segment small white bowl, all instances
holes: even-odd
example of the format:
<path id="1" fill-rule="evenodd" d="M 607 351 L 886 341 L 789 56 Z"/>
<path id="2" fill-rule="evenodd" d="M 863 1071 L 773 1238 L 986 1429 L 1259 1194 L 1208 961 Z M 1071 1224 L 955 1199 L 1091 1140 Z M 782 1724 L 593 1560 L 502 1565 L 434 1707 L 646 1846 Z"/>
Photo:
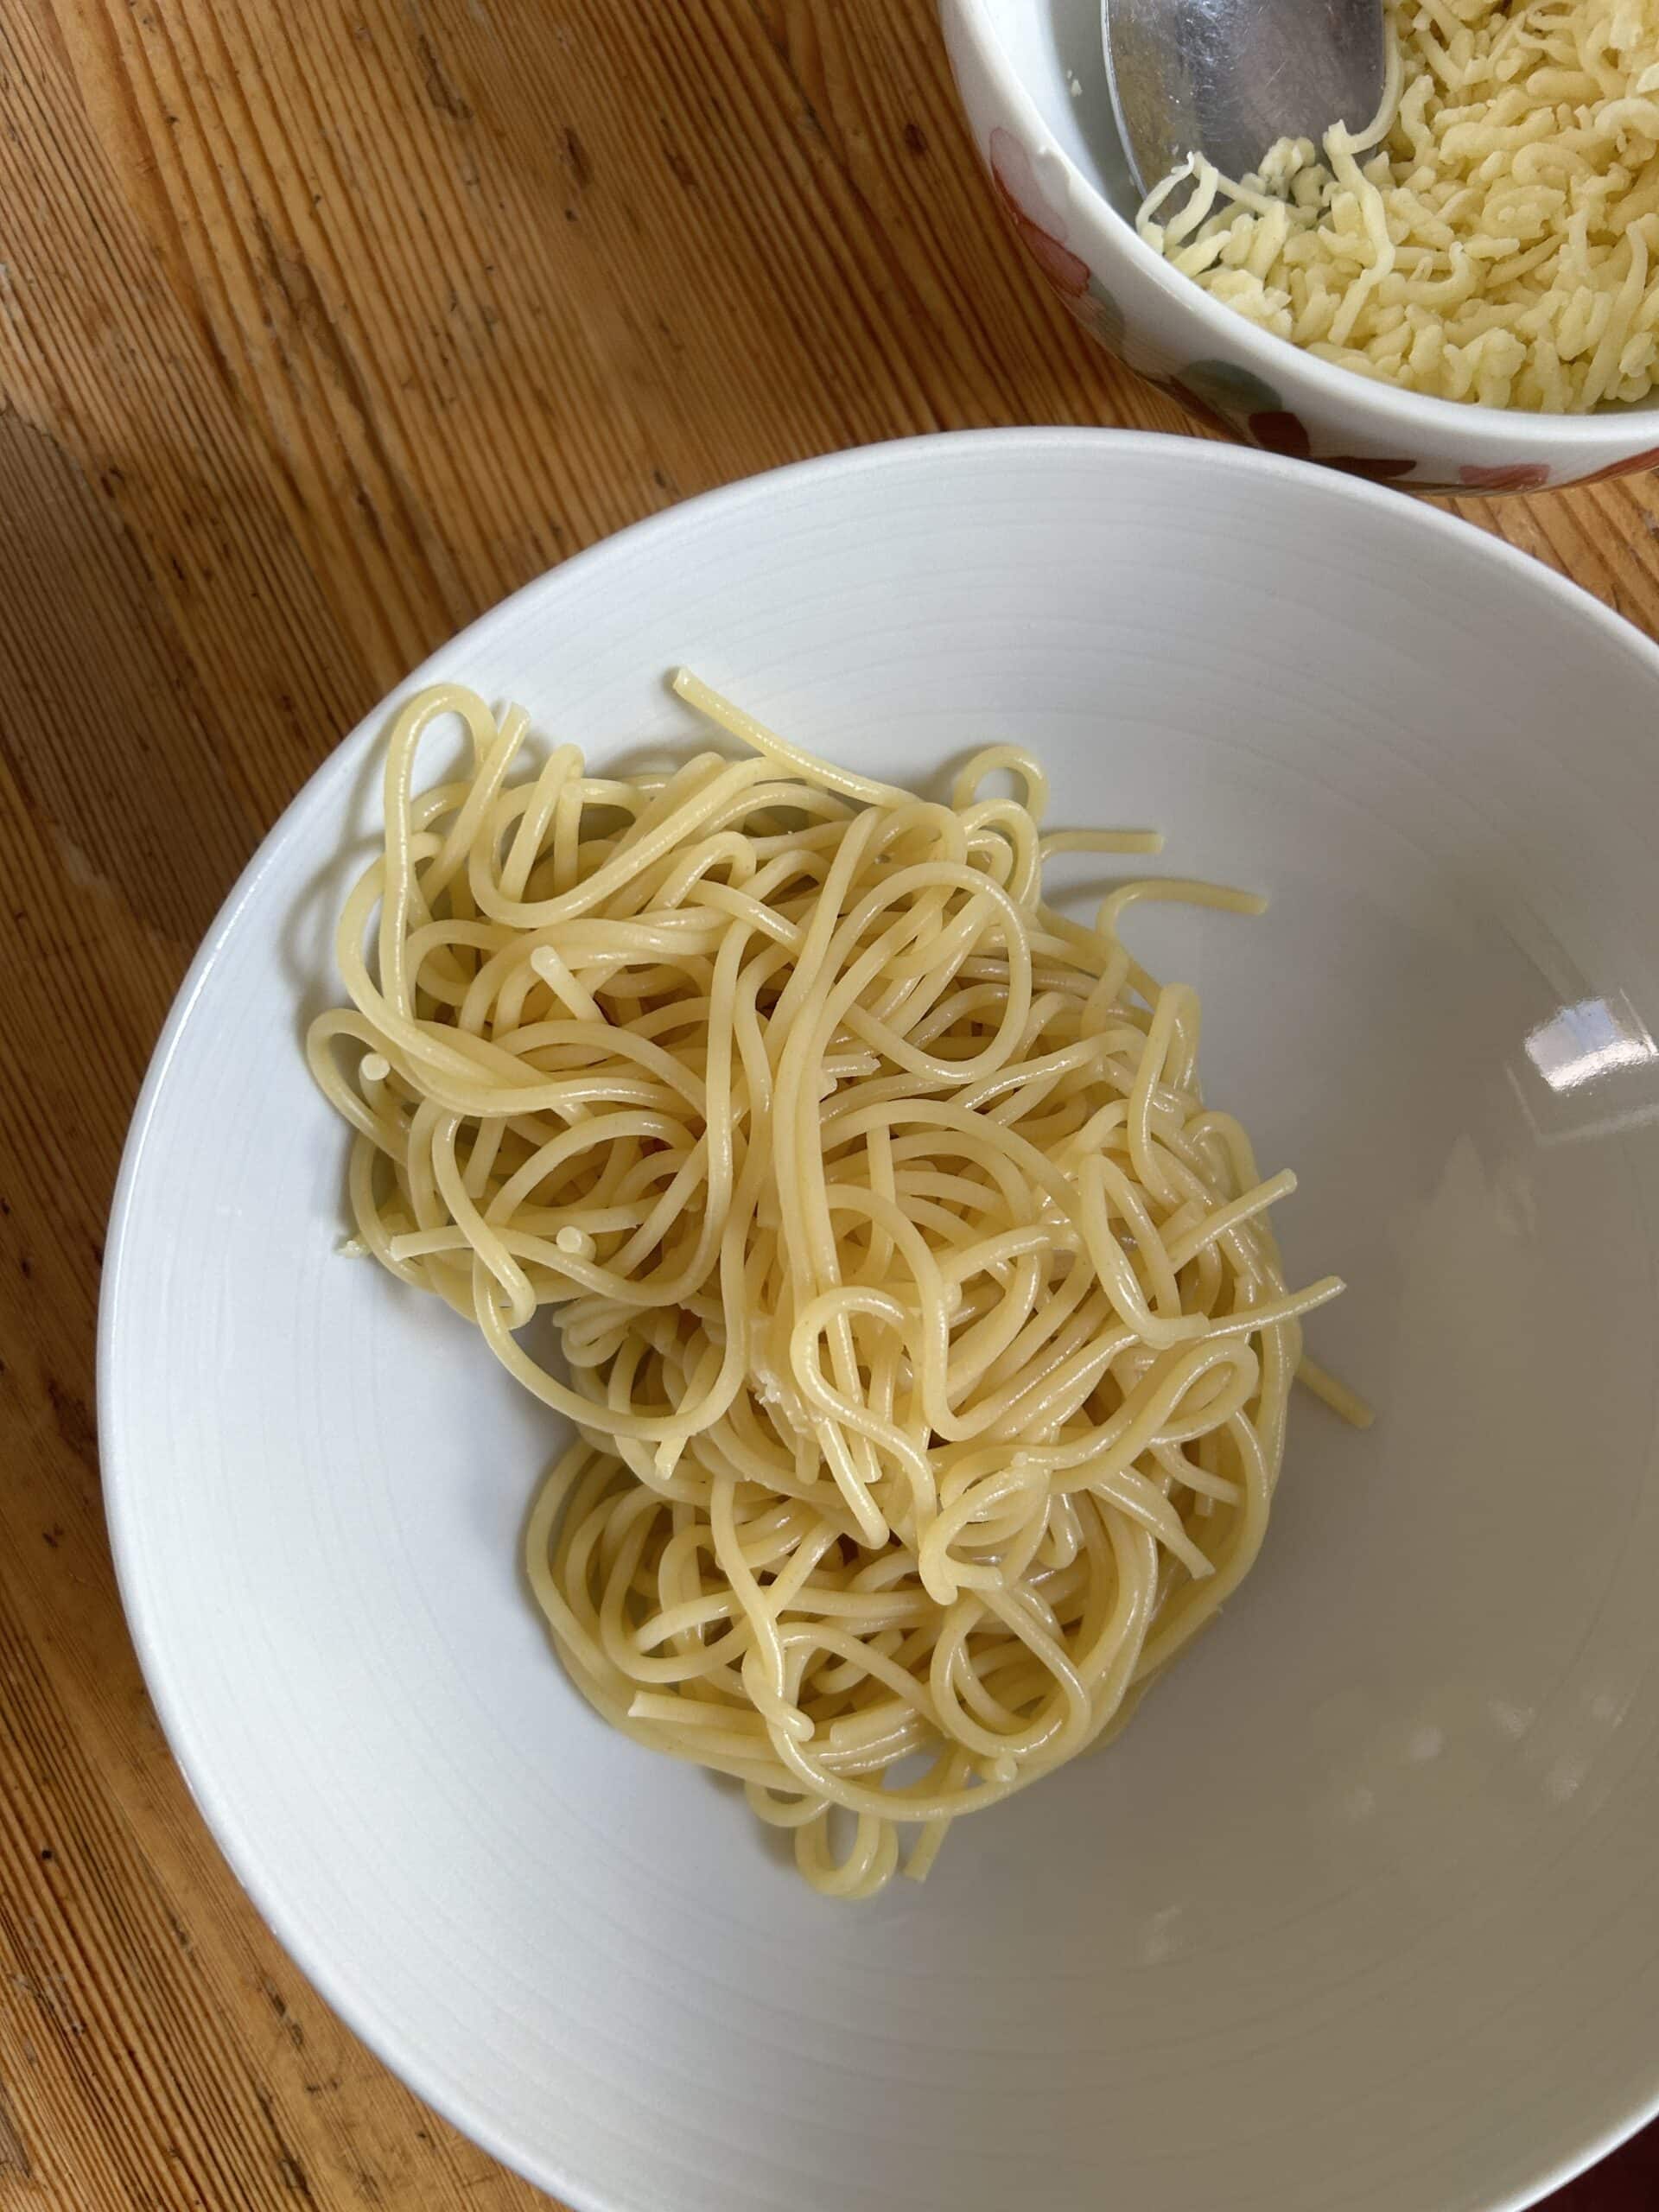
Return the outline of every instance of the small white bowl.
<path id="1" fill-rule="evenodd" d="M 1168 868 L 1268 892 L 1260 921 L 1162 906 L 1136 923 L 1136 950 L 1203 992 L 1205 1085 L 1301 1184 L 1275 1217 L 1293 1274 L 1349 1279 L 1310 1342 L 1380 1413 L 1363 1435 L 1299 1402 L 1263 1554 L 1246 1585 L 1111 1746 L 954 1830 L 929 1881 L 847 1907 L 810 1893 L 734 1792 L 607 1729 L 561 1674 L 518 1565 L 525 1512 L 562 1431 L 449 1309 L 340 1252 L 346 1137 L 302 1062 L 304 1015 L 339 999 L 333 922 L 378 827 L 388 702 L 327 760 L 245 874 L 185 983 L 135 1116 L 108 1249 L 100 1343 L 99 1444 L 121 1588 L 155 1703 L 201 1808 L 259 1908 L 327 1998 L 424 2097 L 581 2212 L 1497 2212 L 1565 2177 L 1653 2109 L 1659 2084 L 1659 1489 L 1652 1475 L 1659 1323 L 1658 651 L 1587 597 L 1480 531 L 1346 478 L 1198 441 L 1052 429 L 920 439 L 830 457 L 689 502 L 555 569 L 475 624 L 409 680 L 468 682 L 603 762 L 708 738 L 663 680 L 683 660 L 770 722 L 857 769 L 928 783 L 971 746 L 1023 741 L 1052 772 L 1055 820 L 1162 826 Z"/>
<path id="2" fill-rule="evenodd" d="M 1100 0 L 940 0 L 946 44 L 973 137 L 1006 217 L 1044 275 L 1084 326 L 1128 365 L 1205 419 L 1261 448 L 1417 490 L 1472 493 L 1539 490 L 1649 468 L 1659 463 L 1659 399 L 1580 416 L 1544 416 L 1422 397 L 1329 364 L 1248 322 L 1168 266 L 1135 232 L 1136 194 L 1116 125 L 1102 53 Z"/>

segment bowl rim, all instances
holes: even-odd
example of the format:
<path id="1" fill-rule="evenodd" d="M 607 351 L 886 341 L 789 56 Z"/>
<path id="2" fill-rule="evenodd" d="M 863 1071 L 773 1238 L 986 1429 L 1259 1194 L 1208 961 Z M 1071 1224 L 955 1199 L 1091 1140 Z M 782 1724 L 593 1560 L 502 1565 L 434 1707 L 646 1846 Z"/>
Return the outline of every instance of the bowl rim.
<path id="1" fill-rule="evenodd" d="M 942 14 L 956 14 L 979 58 L 993 75 L 1000 95 L 1044 149 L 1063 165 L 1068 183 L 1087 211 L 1102 218 L 1136 269 L 1201 327 L 1249 358 L 1268 383 L 1290 371 L 1305 377 L 1320 397 L 1374 408 L 1381 419 L 1400 423 L 1408 441 L 1432 436 L 1437 443 L 1458 429 L 1478 426 L 1478 435 L 1513 423 L 1516 441 L 1569 448 L 1565 461 L 1630 459 L 1648 448 L 1629 446 L 1637 423 L 1651 412 L 1654 448 L 1659 448 L 1659 385 L 1650 411 L 1642 404 L 1617 403 L 1618 411 L 1585 414 L 1542 413 L 1420 394 L 1322 359 L 1225 307 L 1154 251 L 1058 140 L 1043 111 L 1011 60 L 991 16 L 991 0 L 939 0 Z"/>
<path id="2" fill-rule="evenodd" d="M 566 571 L 588 572 L 647 535 L 670 536 L 718 512 L 765 505 L 798 485 L 916 465 L 948 471 L 988 445 L 1014 454 L 1066 454 L 1109 467 L 1113 454 L 1225 469 L 1281 485 L 1296 484 L 1465 549 L 1507 572 L 1515 584 L 1560 603 L 1645 668 L 1659 690 L 1659 645 L 1575 582 L 1489 531 L 1370 481 L 1252 448 L 1098 424 L 965 429 L 902 437 L 789 462 L 696 494 L 603 537 L 527 580 L 441 643 L 335 741 L 267 830 L 213 918 L 178 988 L 155 1046 L 131 1115 L 111 1203 L 96 1322 L 96 1406 L 101 1491 L 121 1606 L 149 1696 L 172 1757 L 220 1855 L 267 1929 L 327 2006 L 406 2088 L 500 2164 L 578 2212 L 620 2212 L 605 2183 L 556 2165 L 499 2131 L 467 2096 L 411 2049 L 403 2028 L 289 1901 L 283 1876 L 225 1799 L 197 1738 L 183 1682 L 165 1670 L 152 1614 L 156 1593 L 143 1573 L 135 1481 L 120 1417 L 124 1400 L 116 1351 L 127 1306 L 148 1294 L 130 1249 L 138 1189 L 173 1058 L 219 957 L 278 853 L 308 832 L 355 749 L 385 731 L 390 708 L 519 601 L 557 588 Z M 1655 2041 L 1650 2085 L 1632 2107 L 1538 2179 L 1478 2207 L 1478 2212 L 1523 2212 L 1608 2156 L 1659 2115 L 1659 2038 Z"/>

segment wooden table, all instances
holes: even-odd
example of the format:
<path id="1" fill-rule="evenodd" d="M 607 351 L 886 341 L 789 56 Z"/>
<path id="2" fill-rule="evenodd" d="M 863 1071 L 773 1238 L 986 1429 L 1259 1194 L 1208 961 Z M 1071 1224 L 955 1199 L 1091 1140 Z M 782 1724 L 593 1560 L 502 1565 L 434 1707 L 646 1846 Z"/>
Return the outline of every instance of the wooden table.
<path id="1" fill-rule="evenodd" d="M 8 0 L 0 16 L 0 2206 L 81 2212 L 310 2207 L 481 2212 L 545 2202 L 420 2107 L 326 2011 L 254 1917 L 194 1812 L 148 1705 L 119 1612 L 99 1497 L 92 1329 L 105 1224 L 126 1121 L 154 1039 L 195 943 L 247 855 L 341 732 L 440 639 L 542 569 L 641 515 L 735 476 L 861 441 L 962 426 L 1036 422 L 1188 426 L 1072 329 L 999 228 L 957 118 L 929 0 Z M 1653 630 L 1659 625 L 1659 489 L 1651 479 L 1463 509 Z M 1651 2133 L 1558 2201 L 1586 2212 L 1659 2202 L 1659 2133 Z"/>

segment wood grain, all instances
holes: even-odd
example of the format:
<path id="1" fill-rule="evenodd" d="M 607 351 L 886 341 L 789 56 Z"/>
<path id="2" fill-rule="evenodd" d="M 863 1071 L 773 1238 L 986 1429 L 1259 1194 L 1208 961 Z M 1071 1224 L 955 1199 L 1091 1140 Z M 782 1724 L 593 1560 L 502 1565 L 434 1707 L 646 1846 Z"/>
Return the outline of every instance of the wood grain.
<path id="1" fill-rule="evenodd" d="M 882 436 L 1018 421 L 1184 427 L 1166 401 L 1116 370 L 1066 322 L 999 229 L 957 118 L 929 0 L 8 0 L 0 28 L 0 2206 L 79 2212 L 311 2207 L 500 2212 L 545 2202 L 423 2111 L 311 1995 L 230 1881 L 165 1752 L 121 1622 L 99 1502 L 92 1347 L 101 1241 L 124 1131 L 149 1048 L 196 939 L 256 841 L 346 726 L 444 635 L 562 556 L 690 493 L 791 459 Z M 1460 510 L 1659 631 L 1659 495 L 1651 479 Z M 1659 2137 L 1649 2136 L 1567 2194 L 1573 2212 L 1659 2202 Z"/>

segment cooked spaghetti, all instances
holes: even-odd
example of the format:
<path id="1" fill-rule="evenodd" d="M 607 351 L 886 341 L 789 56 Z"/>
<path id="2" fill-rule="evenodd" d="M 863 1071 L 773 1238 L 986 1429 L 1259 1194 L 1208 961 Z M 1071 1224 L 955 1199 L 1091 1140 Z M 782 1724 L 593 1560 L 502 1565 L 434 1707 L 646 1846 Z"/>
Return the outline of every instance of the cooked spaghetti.
<path id="1" fill-rule="evenodd" d="M 1424 394 L 1535 411 L 1585 412 L 1609 401 L 1638 402 L 1659 385 L 1659 0 L 1389 0 L 1390 68 L 1382 111 L 1364 131 L 1333 127 L 1318 150 L 1308 140 L 1280 140 L 1255 174 L 1233 183 L 1198 155 L 1154 189 L 1140 213 L 1141 234 L 1177 267 L 1237 312 L 1332 361 Z M 1194 188 L 1178 207 L 1171 196 L 1189 175 Z"/>
<path id="2" fill-rule="evenodd" d="M 1332 1277 L 1288 1294 L 1265 1213 L 1294 1178 L 1259 1175 L 1243 1129 L 1199 1096 L 1194 993 L 1154 982 L 1119 938 L 1119 922 L 1138 901 L 1176 899 L 1249 913 L 1262 902 L 1242 893 L 1162 878 L 1122 883 L 1086 926 L 1044 903 L 1044 868 L 1056 853 L 1150 854 L 1147 833 L 1042 832 L 1046 779 L 1029 755 L 999 745 L 972 758 L 939 801 L 827 765 L 781 741 L 683 672 L 675 688 L 744 749 L 627 779 L 589 774 L 575 747 L 557 745 L 515 777 L 528 720 L 449 685 L 421 692 L 397 718 L 385 771 L 385 847 L 346 902 L 337 952 L 352 1003 L 318 1019 L 308 1046 L 318 1083 L 356 1132 L 348 1179 L 359 1241 L 391 1272 L 473 1319 L 508 1370 L 577 1431 L 530 1516 L 529 1576 L 569 1675 L 601 1715 L 645 1744 L 736 1777 L 820 1891 L 866 1897 L 896 1870 L 923 1875 L 953 1817 L 993 1805 L 1104 1738 L 1249 1569 L 1267 1527 L 1305 1313 L 1341 1287 Z M 458 715 L 471 740 L 468 771 L 416 795 L 416 753 L 433 722 Z M 555 1320 L 561 1371 L 542 1362 L 527 1332 L 543 1307 Z"/>

